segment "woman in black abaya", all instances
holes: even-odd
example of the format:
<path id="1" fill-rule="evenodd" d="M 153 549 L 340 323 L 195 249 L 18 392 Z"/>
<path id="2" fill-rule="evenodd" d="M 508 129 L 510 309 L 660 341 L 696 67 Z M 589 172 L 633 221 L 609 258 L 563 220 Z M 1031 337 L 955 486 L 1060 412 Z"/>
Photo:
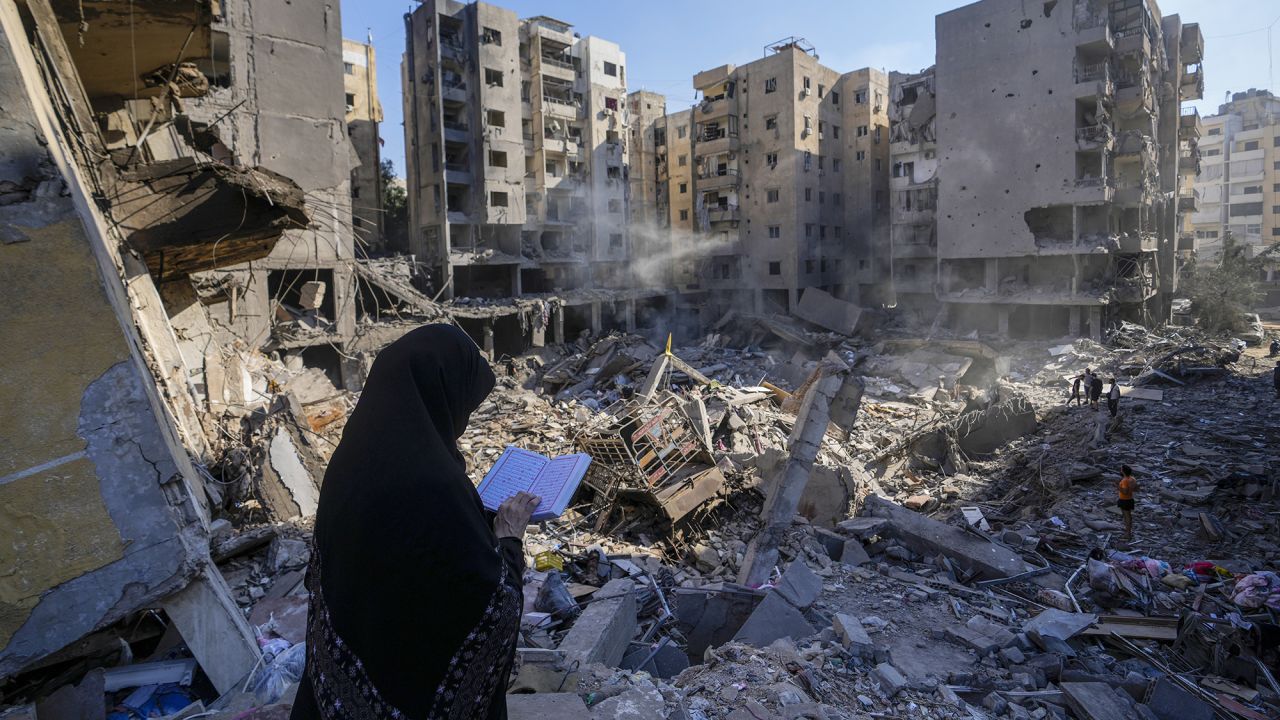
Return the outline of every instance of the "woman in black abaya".
<path id="1" fill-rule="evenodd" d="M 292 720 L 475 718 L 506 718 L 504 695 L 514 655 L 522 604 L 523 533 L 538 499 L 522 493 L 504 504 L 495 518 L 486 512 L 470 480 L 456 443 L 473 412 L 494 387 L 494 375 L 471 340 L 458 327 L 432 324 L 409 333 L 380 352 L 324 477 L 315 524 L 315 547 L 308 577 L 311 599 L 307 638 L 307 668 L 293 708 Z"/>

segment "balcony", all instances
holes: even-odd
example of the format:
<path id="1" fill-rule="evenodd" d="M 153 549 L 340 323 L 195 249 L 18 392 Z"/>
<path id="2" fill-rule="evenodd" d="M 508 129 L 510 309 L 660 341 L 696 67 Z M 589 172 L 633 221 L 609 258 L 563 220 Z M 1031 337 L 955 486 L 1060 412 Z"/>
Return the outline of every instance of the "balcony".
<path id="1" fill-rule="evenodd" d="M 1077 64 L 1075 68 L 1075 97 L 1110 96 L 1115 93 L 1115 84 L 1112 78 L 1110 63 L 1106 61 L 1089 64 Z"/>
<path id="2" fill-rule="evenodd" d="M 1154 295 L 1156 291 L 1154 278 L 1144 275 L 1135 275 L 1137 276 L 1118 279 L 1111 290 L 1111 296 L 1115 301 L 1123 303 L 1133 303 L 1145 301 Z"/>
<path id="3" fill-rule="evenodd" d="M 1114 35 L 1114 47 L 1115 53 L 1120 55 L 1139 54 L 1144 58 L 1151 56 L 1151 39 L 1144 28 L 1135 28 Z"/>
<path id="4" fill-rule="evenodd" d="M 1095 150 L 1107 148 L 1115 138 L 1111 126 L 1106 124 L 1076 128 L 1076 139 L 1078 150 Z"/>
<path id="5" fill-rule="evenodd" d="M 542 73 L 550 76 L 572 81 L 576 79 L 576 71 L 572 63 L 564 58 L 560 58 L 544 54 L 536 56 L 538 59 L 538 70 Z"/>
<path id="6" fill-rule="evenodd" d="M 1145 183 L 1137 183 L 1130 185 L 1126 185 L 1117 187 L 1114 193 L 1114 201 L 1116 204 L 1129 206 L 1150 204 L 1152 200 L 1151 188 L 1149 184 Z"/>
<path id="7" fill-rule="evenodd" d="M 459 81 L 455 82 L 445 81 L 441 85 L 441 94 L 442 100 L 463 103 L 467 102 L 467 85 L 463 82 Z"/>
<path id="8" fill-rule="evenodd" d="M 578 143 L 577 139 L 568 137 L 560 137 L 549 134 L 544 134 L 542 145 L 543 150 L 549 152 L 562 153 L 569 156 L 573 159 L 577 159 L 580 154 L 581 147 Z"/>
<path id="9" fill-rule="evenodd" d="M 446 183 L 457 184 L 470 184 L 472 181 L 472 173 L 468 164 L 457 162 L 445 162 L 445 179 Z"/>
<path id="10" fill-rule="evenodd" d="M 470 138 L 469 126 L 465 122 L 461 122 L 454 120 L 447 120 L 443 121 L 444 133 L 445 142 L 457 142 L 464 143 L 469 142 Z"/>
<path id="11" fill-rule="evenodd" d="M 731 133 L 723 128 L 713 131 L 704 131 L 698 135 L 695 150 L 698 155 L 713 155 L 737 151 L 739 144 L 739 139 L 736 132 Z"/>
<path id="12" fill-rule="evenodd" d="M 1184 101 L 1193 100 L 1199 100 L 1203 98 L 1204 88 L 1204 84 L 1203 71 L 1198 64 L 1193 71 L 1188 71 L 1183 73 L 1179 90 L 1180 99 Z"/>
<path id="13" fill-rule="evenodd" d="M 1118 236 L 1119 249 L 1119 253 L 1132 254 L 1147 252 L 1152 252 L 1157 249 L 1158 241 L 1157 236 L 1153 233 L 1124 233 Z"/>
<path id="14" fill-rule="evenodd" d="M 1180 49 L 1181 61 L 1188 64 L 1199 63 L 1203 61 L 1204 41 L 1198 23 L 1187 23 L 1182 26 Z"/>
<path id="15" fill-rule="evenodd" d="M 580 119 L 581 107 L 579 103 L 563 98 L 547 95 L 543 95 L 543 112 L 554 117 L 558 117 L 570 120 L 575 120 Z"/>
<path id="16" fill-rule="evenodd" d="M 470 57 L 465 44 L 461 37 L 442 34 L 440 40 L 440 55 L 442 60 L 449 60 L 459 64 L 465 64 Z"/>
<path id="17" fill-rule="evenodd" d="M 1179 139 L 1184 140 L 1197 140 L 1203 135 L 1203 124 L 1197 108 L 1193 107 L 1182 109 L 1182 111 L 1179 121 Z"/>
<path id="18" fill-rule="evenodd" d="M 1194 213 L 1199 211 L 1199 207 L 1200 195 L 1198 191 L 1193 190 L 1190 192 L 1184 192 L 1178 196 L 1178 212 L 1183 213 Z"/>
<path id="19" fill-rule="evenodd" d="M 1075 179 L 1075 191 L 1072 195 L 1073 201 L 1083 204 L 1094 204 L 1111 202 L 1115 195 L 1115 189 L 1105 176 L 1089 176 Z"/>
<path id="20" fill-rule="evenodd" d="M 1114 40 L 1108 20 L 1105 16 L 1098 19 L 1089 27 L 1077 27 L 1076 47 L 1091 53 L 1109 53 L 1114 47 Z"/>
<path id="21" fill-rule="evenodd" d="M 697 176 L 698 180 L 697 186 L 699 190 L 707 190 L 736 185 L 738 181 L 739 171 L 735 168 L 722 168 L 718 169 L 712 169 L 700 170 Z"/>
<path id="22" fill-rule="evenodd" d="M 739 209 L 735 206 L 727 207 L 714 207 L 706 210 L 707 221 L 709 224 L 724 223 L 737 223 L 740 219 L 740 214 Z"/>
<path id="23" fill-rule="evenodd" d="M 705 100 L 699 104 L 694 109 L 694 121 L 699 122 L 713 119 L 734 113 L 737 107 L 736 98 L 721 97 L 717 99 L 709 101 Z"/>

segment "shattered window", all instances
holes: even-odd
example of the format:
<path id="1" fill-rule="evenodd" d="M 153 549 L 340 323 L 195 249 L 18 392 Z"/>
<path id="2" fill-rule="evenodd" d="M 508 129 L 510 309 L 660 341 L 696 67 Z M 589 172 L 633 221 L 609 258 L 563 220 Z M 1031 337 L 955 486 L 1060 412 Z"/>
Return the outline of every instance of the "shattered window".
<path id="1" fill-rule="evenodd" d="M 777 88 L 777 83 L 776 78 L 768 78 L 765 82 L 765 92 L 766 94 L 775 92 Z"/>

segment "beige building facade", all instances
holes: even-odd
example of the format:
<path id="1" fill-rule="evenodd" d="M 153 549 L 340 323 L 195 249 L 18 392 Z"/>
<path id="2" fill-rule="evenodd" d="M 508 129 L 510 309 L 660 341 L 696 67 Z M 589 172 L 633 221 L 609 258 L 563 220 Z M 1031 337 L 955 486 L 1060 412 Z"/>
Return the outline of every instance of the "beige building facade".
<path id="1" fill-rule="evenodd" d="M 436 273 L 435 283 L 442 296 L 504 297 L 596 287 L 617 288 L 628 285 L 627 152 L 625 57 L 617 45 L 598 38 L 577 36 L 570 24 L 544 16 L 521 20 L 512 11 L 489 4 L 435 0 L 423 3 L 406 18 L 406 51 L 402 65 L 411 250 Z"/>
<path id="2" fill-rule="evenodd" d="M 983 0 L 936 17 L 937 150 L 940 161 L 937 216 L 940 299 L 948 305 L 948 322 L 954 329 L 1018 337 L 1099 336 L 1118 320 L 1157 321 L 1166 317 L 1176 284 L 1183 213 L 1195 204 L 1182 172 L 1181 102 L 1201 98 L 1203 40 L 1196 24 L 1184 25 L 1177 16 L 1162 17 L 1151 0 L 1085 0 L 1034 7 L 1012 0 Z"/>
<path id="3" fill-rule="evenodd" d="M 360 163 L 353 168 L 351 182 L 352 226 L 357 246 L 367 252 L 384 250 L 383 216 L 380 124 L 383 119 L 383 111 L 377 91 L 376 60 L 371 39 L 365 43 L 343 39 L 343 76 L 345 99 L 347 133 Z"/>
<path id="4" fill-rule="evenodd" d="M 936 316 L 939 306 L 936 295 L 938 235 L 936 217 L 939 164 L 936 137 L 936 87 L 933 67 L 916 74 L 892 73 L 889 102 L 890 130 L 890 170 L 891 222 L 890 245 L 891 266 L 889 295 L 895 308 L 910 321 L 919 324 L 930 322 Z"/>

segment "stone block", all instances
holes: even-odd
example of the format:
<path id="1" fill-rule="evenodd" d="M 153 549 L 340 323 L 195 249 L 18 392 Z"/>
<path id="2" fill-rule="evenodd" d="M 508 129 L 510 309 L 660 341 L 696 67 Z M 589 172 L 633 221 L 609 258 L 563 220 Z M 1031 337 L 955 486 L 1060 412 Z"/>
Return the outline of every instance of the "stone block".
<path id="1" fill-rule="evenodd" d="M 853 655 L 862 658 L 869 658 L 874 657 L 875 647 L 858 618 L 838 612 L 833 619 L 833 628 L 837 634 L 843 647 Z"/>
<path id="2" fill-rule="evenodd" d="M 797 609 L 775 592 L 771 592 L 759 605 L 734 636 L 734 640 L 758 647 L 766 647 L 780 638 L 787 637 L 797 640 L 814 634 L 816 630 Z"/>
<path id="3" fill-rule="evenodd" d="M 860 538 L 865 539 L 882 534 L 890 523 L 888 519 L 877 517 L 864 517 L 849 518 L 838 523 L 836 528 L 841 532 Z"/>
<path id="4" fill-rule="evenodd" d="M 873 675 L 880 684 L 882 690 L 889 697 L 894 697 L 903 689 L 907 686 L 907 681 L 903 675 L 891 664 L 885 662 L 877 665 L 873 671 Z"/>
<path id="5" fill-rule="evenodd" d="M 998 647 L 998 643 L 982 633 L 966 626 L 952 626 L 945 630 L 946 637 L 959 645 L 975 650 L 981 656 L 995 651 Z"/>
<path id="6" fill-rule="evenodd" d="M 999 653 L 1002 663 L 1008 666 L 1021 665 L 1026 661 L 1025 656 L 1017 646 L 1001 649 Z"/>
<path id="7" fill-rule="evenodd" d="M 619 694 L 604 700 L 593 707 L 590 716 L 592 720 L 648 720 L 665 717 L 665 701 L 661 693 L 656 687 L 633 687 Z"/>
<path id="8" fill-rule="evenodd" d="M 872 515 L 890 521 L 886 532 L 918 554 L 929 557 L 941 554 L 950 558 L 966 571 L 976 573 L 982 579 L 996 579 L 1022 573 L 1032 569 L 1017 553 L 961 530 L 907 509 L 889 500 L 875 496 L 867 496 L 863 510 Z"/>
<path id="9" fill-rule="evenodd" d="M 636 630 L 637 614 L 634 583 L 630 579 L 622 578 L 611 581 L 598 590 L 559 646 L 568 663 L 577 661 L 583 665 L 596 662 L 615 668 L 621 660 Z"/>
<path id="10" fill-rule="evenodd" d="M 528 693 L 505 695 L 507 711 L 509 720 L 589 720 L 592 716 L 579 696 L 572 693 Z"/>
<path id="11" fill-rule="evenodd" d="M 822 592 L 822 579 L 802 560 L 795 560 L 790 564 L 778 583 L 774 588 L 773 592 L 781 596 L 794 607 L 802 610 L 812 606 Z"/>
<path id="12" fill-rule="evenodd" d="M 851 566 L 860 566 L 871 562 L 871 559 L 864 547 L 861 540 L 855 539 L 845 541 L 841 556 L 841 562 Z"/>

